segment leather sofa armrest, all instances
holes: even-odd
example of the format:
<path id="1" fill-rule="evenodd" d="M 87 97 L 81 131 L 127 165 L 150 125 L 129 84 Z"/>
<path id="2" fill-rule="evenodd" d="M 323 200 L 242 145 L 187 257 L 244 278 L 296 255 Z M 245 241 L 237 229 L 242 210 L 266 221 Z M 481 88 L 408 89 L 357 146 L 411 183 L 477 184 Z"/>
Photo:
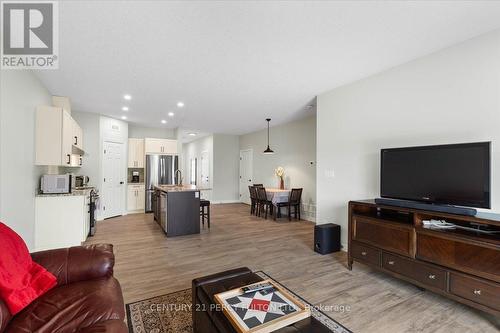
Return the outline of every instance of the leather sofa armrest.
<path id="1" fill-rule="evenodd" d="M 0 301 L 0 333 L 4 332 L 5 329 L 12 318 L 12 317 L 8 308 L 4 301 L 1 298 Z"/>
<path id="2" fill-rule="evenodd" d="M 113 275 L 113 270 L 115 259 L 113 251 L 113 245 L 109 244 L 99 244 L 95 245 L 81 246 L 37 252 L 31 254 L 33 260 L 44 267 L 50 272 L 56 276 L 58 285 L 64 285 L 82 281 L 105 277 L 109 277 Z"/>

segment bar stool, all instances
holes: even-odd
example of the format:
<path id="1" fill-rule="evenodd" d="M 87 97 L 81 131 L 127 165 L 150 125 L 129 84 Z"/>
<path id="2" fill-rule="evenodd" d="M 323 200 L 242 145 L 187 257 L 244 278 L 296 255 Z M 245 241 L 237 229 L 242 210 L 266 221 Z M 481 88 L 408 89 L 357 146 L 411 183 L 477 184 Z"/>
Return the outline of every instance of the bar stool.
<path id="1" fill-rule="evenodd" d="M 200 202 L 200 215 L 202 223 L 203 227 L 206 219 L 207 221 L 208 228 L 210 228 L 210 201 L 208 200 L 201 199 Z M 206 207 L 206 211 L 205 209 Z"/>

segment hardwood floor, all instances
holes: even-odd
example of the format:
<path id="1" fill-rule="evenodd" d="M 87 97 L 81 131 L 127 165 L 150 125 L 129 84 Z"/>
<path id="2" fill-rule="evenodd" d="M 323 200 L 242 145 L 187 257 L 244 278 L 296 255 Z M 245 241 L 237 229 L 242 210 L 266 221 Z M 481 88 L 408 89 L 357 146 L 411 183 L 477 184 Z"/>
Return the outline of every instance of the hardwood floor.
<path id="1" fill-rule="evenodd" d="M 323 256 L 312 251 L 314 224 L 307 222 L 290 222 L 286 219 L 277 222 L 250 216 L 248 206 L 241 204 L 212 205 L 211 230 L 203 229 L 201 234 L 167 239 L 150 214 L 136 214 L 111 219 L 99 222 L 96 235 L 87 242 L 88 244 L 105 242 L 114 244 L 116 257 L 115 275 L 121 283 L 126 303 L 191 287 L 192 278 L 246 265 L 253 270 L 262 270 L 314 304 L 329 307 L 325 310 L 327 314 L 355 332 L 497 332 L 500 328 L 500 318 L 496 318 L 429 292 L 422 291 L 411 285 L 355 263 L 353 271 L 346 269 L 346 254 L 342 252 Z"/>

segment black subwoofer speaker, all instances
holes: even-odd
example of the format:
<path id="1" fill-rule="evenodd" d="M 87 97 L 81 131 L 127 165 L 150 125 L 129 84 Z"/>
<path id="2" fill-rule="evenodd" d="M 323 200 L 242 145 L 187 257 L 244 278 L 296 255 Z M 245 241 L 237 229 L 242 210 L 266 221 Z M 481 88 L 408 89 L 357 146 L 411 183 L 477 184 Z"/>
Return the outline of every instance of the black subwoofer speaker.
<path id="1" fill-rule="evenodd" d="M 340 251 L 341 246 L 340 241 L 340 225 L 330 223 L 324 224 L 316 225 L 314 231 L 314 248 L 315 252 L 322 254 L 326 254 L 334 252 Z"/>

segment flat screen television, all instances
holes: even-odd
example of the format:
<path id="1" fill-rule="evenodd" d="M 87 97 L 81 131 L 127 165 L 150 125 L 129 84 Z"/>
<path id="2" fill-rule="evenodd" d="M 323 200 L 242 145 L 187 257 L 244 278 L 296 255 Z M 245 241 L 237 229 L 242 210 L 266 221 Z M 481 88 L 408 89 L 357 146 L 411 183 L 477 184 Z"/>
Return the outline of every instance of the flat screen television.
<path id="1" fill-rule="evenodd" d="M 490 197 L 490 160 L 491 142 L 486 142 L 473 143 L 384 149 L 381 150 L 381 197 L 386 198 L 407 200 L 446 205 L 452 205 L 483 208 L 491 208 Z"/>

